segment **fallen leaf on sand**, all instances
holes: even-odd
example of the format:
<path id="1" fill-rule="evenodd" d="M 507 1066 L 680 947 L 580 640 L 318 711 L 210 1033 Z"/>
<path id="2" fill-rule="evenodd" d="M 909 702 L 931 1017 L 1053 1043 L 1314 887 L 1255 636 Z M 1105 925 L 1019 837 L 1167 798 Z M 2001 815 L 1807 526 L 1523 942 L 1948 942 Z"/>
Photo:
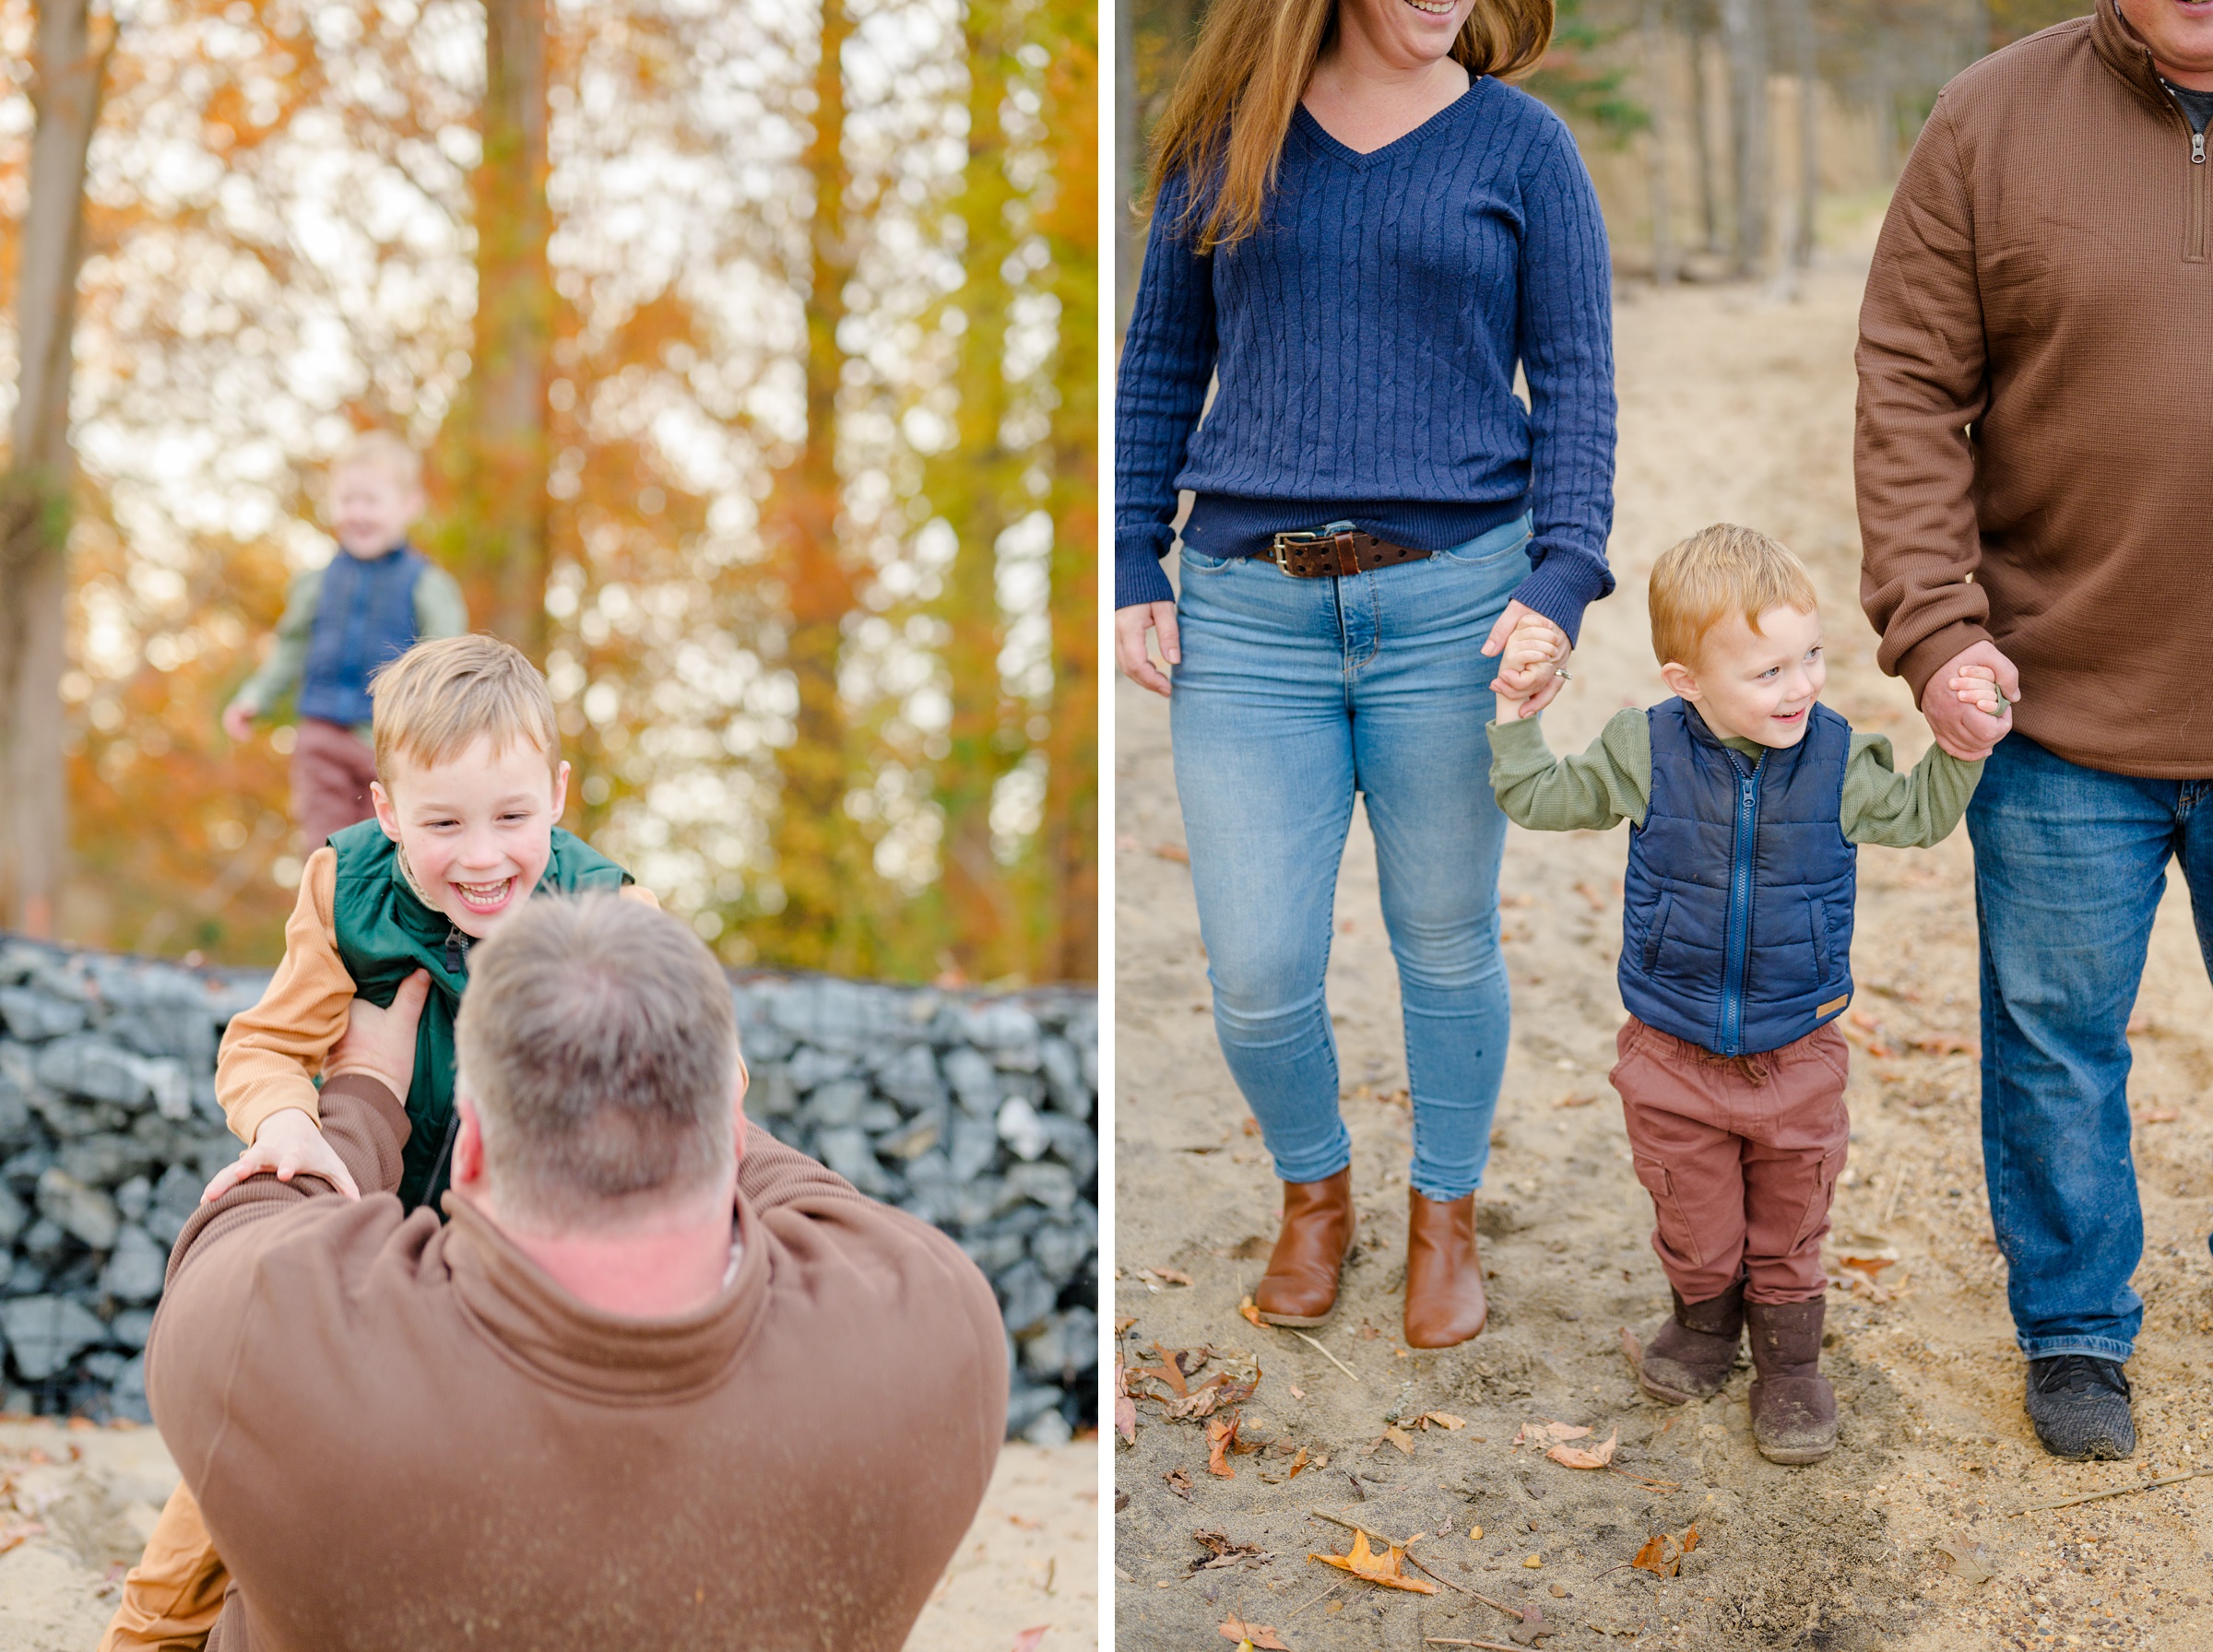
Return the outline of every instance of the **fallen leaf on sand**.
<path id="1" fill-rule="evenodd" d="M 1208 1467 L 1210 1472 L 1222 1478 L 1236 1478 L 1236 1470 L 1227 1462 L 1227 1454 L 1237 1446 L 1237 1432 L 1240 1419 L 1232 1417 L 1209 1423 L 1207 1433 L 1210 1449 Z"/>
<path id="2" fill-rule="evenodd" d="M 1552 1104 L 1556 1108 L 1565 1109 L 1578 1108 L 1594 1103 L 1598 1098 L 1595 1092 L 1574 1092 L 1556 1101 Z"/>
<path id="3" fill-rule="evenodd" d="M 1308 1456 L 1308 1447 L 1301 1446 L 1289 1468 L 1286 1479 L 1294 1479 L 1307 1468 Z"/>
<path id="4" fill-rule="evenodd" d="M 1428 1411 L 1416 1419 L 1417 1424 L 1425 1428 L 1432 1423 L 1450 1431 L 1458 1431 L 1465 1426 L 1464 1419 L 1441 1411 Z"/>
<path id="5" fill-rule="evenodd" d="M 1244 1622 L 1233 1617 L 1217 1627 L 1224 1638 L 1239 1643 L 1240 1652 L 1247 1647 L 1257 1648 L 1263 1652 L 1289 1652 L 1284 1644 L 1277 1635 L 1276 1630 L 1272 1626 Z"/>
<path id="6" fill-rule="evenodd" d="M 1201 1529 L 1193 1532 L 1193 1539 L 1209 1552 L 1209 1559 L 1191 1562 L 1192 1572 L 1236 1566 L 1249 1557 L 1272 1558 L 1255 1543 L 1235 1543 L 1224 1530 Z"/>
<path id="7" fill-rule="evenodd" d="M 1402 1455 L 1411 1455 L 1414 1448 L 1413 1437 L 1403 1430 L 1395 1425 L 1386 1427 L 1382 1437 L 1401 1451 Z"/>
<path id="8" fill-rule="evenodd" d="M 1163 1478 L 1173 1493 L 1186 1500 L 1189 1500 L 1191 1496 L 1191 1483 L 1187 1470 L 1180 1466 L 1163 1474 Z"/>
<path id="9" fill-rule="evenodd" d="M 1115 1403 L 1115 1425 L 1118 1434 L 1126 1444 L 1133 1444 L 1136 1428 L 1136 1413 L 1134 1402 L 1126 1395 L 1118 1395 Z"/>
<path id="10" fill-rule="evenodd" d="M 1166 1282 L 1188 1287 L 1193 1284 L 1192 1277 L 1181 1270 L 1166 1267 L 1146 1269 L 1141 1269 L 1141 1273 Z"/>
<path id="11" fill-rule="evenodd" d="M 1517 1645 L 1526 1646 L 1535 1646 L 1542 1636 L 1559 1634 L 1560 1629 L 1546 1622 L 1539 1606 L 1533 1602 L 1523 1607 L 1521 1622 L 1507 1632 L 1509 1639 Z"/>
<path id="12" fill-rule="evenodd" d="M 1955 1536 L 1936 1542 L 1933 1547 L 1945 1558 L 1949 1570 L 1965 1583 L 1982 1584 L 1996 1575 L 1987 1564 L 1987 1552 L 1979 1540 Z"/>
<path id="13" fill-rule="evenodd" d="M 1041 1625 L 1022 1630 L 1016 1634 L 1012 1652 L 1035 1652 L 1047 1632 L 1050 1625 Z"/>
<path id="14" fill-rule="evenodd" d="M 1979 1048 L 1973 1041 L 1959 1035 L 1947 1033 L 1922 1034 L 1911 1041 L 1912 1047 L 1923 1055 L 1937 1056 L 1957 1054 L 1979 1056 Z"/>
<path id="15" fill-rule="evenodd" d="M 1164 843 L 1154 846 L 1152 853 L 1161 859 L 1187 865 L 1190 863 L 1189 850 L 1178 844 Z"/>
<path id="16" fill-rule="evenodd" d="M 1288 1391 L 1293 1399 L 1302 1399 L 1305 1396 L 1304 1390 L 1296 1385 L 1291 1385 Z"/>
<path id="17" fill-rule="evenodd" d="M 1640 1339 L 1626 1327 L 1621 1327 L 1619 1332 L 1622 1350 L 1635 1372 L 1640 1375 L 1643 1351 Z"/>
<path id="18" fill-rule="evenodd" d="M 1554 1446 L 1545 1455 L 1551 1459 L 1571 1469 L 1604 1469 L 1610 1462 L 1618 1446 L 1618 1431 L 1617 1427 L 1604 1443 L 1592 1448 L 1580 1448 L 1563 1444 Z"/>
<path id="19" fill-rule="evenodd" d="M 1634 1568 L 1645 1570 L 1663 1577 L 1674 1577 L 1679 1562 L 1671 1555 L 1671 1540 L 1664 1535 L 1654 1535 L 1641 1546 L 1630 1564 Z"/>
<path id="20" fill-rule="evenodd" d="M 1370 1546 L 1367 1532 L 1355 1530 L 1353 1547 L 1347 1554 L 1309 1553 L 1308 1559 L 1341 1569 L 1372 1583 L 1424 1594 L 1437 1594 L 1436 1584 L 1404 1575 L 1402 1565 L 1402 1549 L 1393 1545 L 1379 1555 Z"/>
<path id="21" fill-rule="evenodd" d="M 1237 1311 L 1242 1317 L 1257 1328 L 1265 1328 L 1266 1323 L 1261 1317 L 1250 1295 L 1246 1295 L 1239 1303 Z"/>
<path id="22" fill-rule="evenodd" d="M 1582 895 L 1594 912 L 1603 912 L 1610 903 L 1610 894 L 1590 881 L 1578 882 L 1574 887 L 1576 892 Z"/>
<path id="23" fill-rule="evenodd" d="M 1687 1553 L 1696 1549 L 1700 1540 L 1700 1535 L 1697 1527 L 1693 1524 L 1687 1528 L 1680 1542 L 1680 1552 Z"/>
<path id="24" fill-rule="evenodd" d="M 1117 1316 L 1115 1322 L 1116 1333 L 1118 1337 L 1126 1332 L 1137 1320 L 1137 1315 L 1125 1314 Z"/>
<path id="25" fill-rule="evenodd" d="M 2180 1117 L 2178 1110 L 2172 1108 L 2153 1108 L 2141 1115 L 2141 1121 L 2147 1124 L 2160 1124 L 2174 1122 Z"/>
<path id="26" fill-rule="evenodd" d="M 1513 1443 L 1516 1447 L 1525 1444 L 1539 1445 L 1584 1437 L 1594 1432 L 1590 1427 L 1541 1420 L 1522 1424 Z"/>

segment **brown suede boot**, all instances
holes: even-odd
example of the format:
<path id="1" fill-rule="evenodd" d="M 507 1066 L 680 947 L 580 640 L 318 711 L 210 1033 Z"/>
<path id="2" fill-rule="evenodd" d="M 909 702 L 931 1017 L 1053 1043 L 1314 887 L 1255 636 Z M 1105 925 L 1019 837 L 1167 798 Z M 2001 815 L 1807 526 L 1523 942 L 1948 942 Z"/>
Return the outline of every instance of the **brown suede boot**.
<path id="1" fill-rule="evenodd" d="M 1432 1201 L 1410 1187 L 1408 1237 L 1403 1326 L 1407 1345 L 1416 1348 L 1444 1348 L 1470 1340 L 1483 1331 L 1488 1312 L 1476 1236 L 1473 1195 L 1448 1202 Z"/>
<path id="2" fill-rule="evenodd" d="M 1734 1366 L 1745 1322 L 1744 1287 L 1741 1279 L 1720 1296 L 1692 1304 L 1674 1292 L 1674 1316 L 1658 1329 L 1645 1348 L 1639 1370 L 1639 1385 L 1646 1393 L 1669 1403 L 1698 1402 L 1721 1391 Z"/>
<path id="3" fill-rule="evenodd" d="M 1745 1311 L 1756 1375 L 1749 1395 L 1756 1446 L 1769 1460 L 1790 1466 L 1825 1459 L 1835 1448 L 1838 1413 L 1833 1386 L 1817 1370 L 1825 1315 L 1825 1299 L 1784 1304 L 1746 1303 Z"/>
<path id="4" fill-rule="evenodd" d="M 1352 1244 L 1356 1225 L 1349 1168 L 1317 1183 L 1284 1183 L 1283 1223 L 1267 1269 L 1253 1293 L 1255 1307 L 1264 1321 L 1281 1326 L 1308 1327 L 1321 1324 L 1334 1308 L 1342 1263 Z"/>

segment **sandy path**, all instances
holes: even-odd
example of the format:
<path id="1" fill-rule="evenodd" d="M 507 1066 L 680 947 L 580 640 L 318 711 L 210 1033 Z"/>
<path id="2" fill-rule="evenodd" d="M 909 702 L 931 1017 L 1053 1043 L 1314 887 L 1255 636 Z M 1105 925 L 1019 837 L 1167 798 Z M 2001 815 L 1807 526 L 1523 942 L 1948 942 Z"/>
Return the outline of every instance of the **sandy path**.
<path id="1" fill-rule="evenodd" d="M 1827 1464 L 1793 1470 L 1769 1465 L 1751 1449 L 1743 1369 L 1720 1398 L 1677 1410 L 1638 1396 L 1616 1328 L 1651 1328 L 1667 1301 L 1610 1086 L 1625 834 L 1512 835 L 1504 877 L 1517 1027 L 1481 1215 L 1494 1304 L 1490 1329 L 1462 1350 L 1407 1353 L 1398 1339 L 1408 1123 L 1395 982 L 1377 908 L 1372 846 L 1358 820 L 1342 873 L 1331 985 L 1366 1245 L 1322 1342 L 1357 1381 L 1308 1344 L 1236 1316 L 1272 1233 L 1275 1185 L 1214 1044 L 1187 870 L 1156 849 L 1180 844 L 1163 703 L 1118 685 L 1118 1312 L 1131 1364 L 1163 1347 L 1213 1346 L 1218 1369 L 1265 1372 L 1239 1432 L 1329 1457 L 1327 1469 L 1287 1481 L 1282 1455 L 1233 1457 L 1234 1481 L 1209 1474 L 1202 1422 L 1168 1423 L 1143 1402 L 1134 1447 L 1117 1447 L 1118 1646 L 1132 1652 L 1208 1646 L 1232 1611 L 1274 1626 L 1294 1648 L 1416 1648 L 1429 1636 L 1502 1640 L 1511 1619 L 1448 1587 L 1432 1599 L 1347 1582 L 1304 1557 L 1350 1538 L 1305 1511 L 1347 1512 L 1390 1536 L 1434 1533 L 1414 1552 L 1450 1579 L 1509 1601 L 1537 1600 L 1559 1632 L 1547 1646 L 1852 1647 L 2213 1646 L 2212 1486 L 2197 1483 L 2018 1518 L 2011 1510 L 2207 1461 L 2203 1386 L 2213 1346 L 2207 1247 L 2213 1002 L 2178 885 L 2161 911 L 2138 1015 L 2133 1093 L 2148 1242 L 2136 1283 L 2150 1304 L 2136 1361 L 2139 1454 L 2130 1465 L 2057 1465 L 2030 1431 L 1982 1185 L 1974 1059 L 1945 1045 L 1977 1034 L 1970 848 L 1963 830 L 1934 852 L 1864 851 L 1854 964 L 1866 1026 L 1853 1026 L 1853 1149 L 1835 1229 L 1896 1247 L 1881 1295 L 1832 1293 L 1828 1363 L 1844 1405 L 1843 1446 Z M 1660 549 L 1710 520 L 1731 517 L 1780 534 L 1814 564 L 1829 620 L 1830 704 L 1917 759 L 1927 738 L 1902 686 L 1879 675 L 1855 599 L 1857 542 L 1849 477 L 1857 273 L 1830 270 L 1788 306 L 1734 289 L 1625 291 L 1617 321 L 1623 425 L 1615 560 L 1623 589 L 1587 620 L 1573 688 L 1546 722 L 1556 749 L 1586 743 L 1615 707 L 1662 698 L 1644 626 L 1643 581 Z M 1619 1464 L 1679 1492 L 1560 1467 L 1510 1443 L 1532 1416 L 1620 1431 Z M 1651 1535 L 1698 1524 L 1702 1541 L 1673 1582 L 1621 1567 Z M 1973 1584 L 1946 1570 L 1935 1545 L 1956 1538 L 1985 1543 L 1994 1580 Z M 1203 1528 L 1273 1557 L 1194 1572 Z M 1467 1422 L 1379 1445 L 1387 1424 L 1436 1408 Z M 1163 1265 L 1191 1276 L 1189 1289 L 1137 1276 Z"/>
<path id="2" fill-rule="evenodd" d="M 92 1652 L 114 1607 L 117 1579 L 136 1556 L 177 1476 L 158 1434 L 150 1429 L 69 1430 L 48 1423 L 0 1423 L 0 1544 L 14 1543 L 0 1557 L 0 1647 L 8 1652 Z M 1005 1652 L 1025 1628 L 1044 1627 L 1035 1652 L 1095 1652 L 1097 1646 L 1097 1446 L 1082 1441 L 1053 1449 L 1012 1442 L 1003 1449 L 983 1507 L 907 1643 L 906 1652 Z"/>

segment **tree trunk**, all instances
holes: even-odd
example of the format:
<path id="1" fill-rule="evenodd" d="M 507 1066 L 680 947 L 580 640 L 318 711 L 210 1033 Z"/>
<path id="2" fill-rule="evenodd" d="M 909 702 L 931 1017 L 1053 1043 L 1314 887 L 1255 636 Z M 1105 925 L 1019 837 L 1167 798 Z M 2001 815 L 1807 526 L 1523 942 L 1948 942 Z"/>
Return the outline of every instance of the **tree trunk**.
<path id="1" fill-rule="evenodd" d="M 1048 239 L 1052 288 L 1059 301 L 1057 398 L 1051 427 L 1053 548 L 1048 577 L 1054 682 L 1041 845 L 1047 929 L 1041 973 L 1058 980 L 1095 980 L 1098 970 L 1098 392 L 1099 388 L 1096 171 L 1098 48 L 1096 13 L 1091 0 L 1052 0 L 1048 14 L 1055 24 L 1047 103 L 1053 112 L 1055 201 L 1042 226 Z"/>
<path id="2" fill-rule="evenodd" d="M 799 454 L 778 475 L 763 521 L 772 575 L 781 586 L 786 630 L 783 661 L 796 693 L 795 738 L 778 755 L 781 794 L 772 834 L 782 904 L 753 928 L 763 962 L 856 974 L 877 966 L 869 905 L 875 876 L 869 849 L 845 808 L 853 773 L 852 733 L 838 682 L 846 620 L 857 605 L 856 582 L 841 544 L 842 484 L 837 461 L 837 398 L 844 360 L 837 336 L 857 257 L 848 236 L 845 199 L 843 48 L 854 30 L 843 0 L 823 0 L 810 136 L 799 161 L 811 185 L 805 345 L 806 433 Z"/>
<path id="3" fill-rule="evenodd" d="M 1794 52 L 1797 89 L 1799 184 L 1793 261 L 1801 270 L 1811 266 L 1815 250 L 1819 194 L 1818 120 L 1818 84 L 1815 41 L 1809 0 L 1783 0 L 1788 8 Z"/>
<path id="4" fill-rule="evenodd" d="M 951 682 L 947 755 L 935 763 L 934 795 L 944 820 L 936 926 L 962 975 L 991 980 L 1027 966 L 1025 938 L 1008 869 L 995 856 L 990 815 L 997 786 L 1024 750 L 1020 708 L 1004 692 L 1000 661 L 1007 629 L 998 593 L 997 544 L 1003 531 L 1029 506 L 1022 489 L 1023 456 L 1008 450 L 1002 436 L 1010 401 L 1005 358 L 1012 294 L 1001 270 L 1016 244 L 1007 210 L 1016 193 L 1007 174 L 1008 144 L 1001 113 L 1020 38 L 1007 0 L 969 0 L 963 27 L 969 77 L 967 159 L 954 208 L 964 227 L 964 284 L 956 298 L 966 324 L 959 344 L 957 440 L 925 466 L 924 487 L 934 514 L 952 526 L 957 547 L 937 608 L 947 632 L 941 655 Z"/>
<path id="5" fill-rule="evenodd" d="M 1117 336 L 1125 329 L 1134 292 L 1136 275 L 1135 216 L 1130 204 L 1142 186 L 1140 169 L 1142 154 L 1134 48 L 1133 5 L 1127 0 L 1115 7 L 1118 78 L 1115 123 L 1117 190 L 1111 203 L 1115 222 L 1116 277 L 1115 283 Z"/>
<path id="6" fill-rule="evenodd" d="M 1898 124 L 1888 33 L 1878 32 L 1871 60 L 1870 96 L 1875 120 L 1877 176 L 1887 182 L 1894 181 L 1898 174 L 1897 133 Z"/>
<path id="7" fill-rule="evenodd" d="M 1732 170 L 1736 208 L 1734 258 L 1736 274 L 1747 277 L 1758 274 L 1768 251 L 1769 172 L 1768 103 L 1768 45 L 1763 0 L 1722 0 L 1721 11 L 1730 65 Z"/>
<path id="8" fill-rule="evenodd" d="M 472 182 L 478 289 L 470 376 L 445 426 L 446 468 L 453 483 L 439 537 L 464 587 L 474 623 L 506 639 L 542 664 L 547 638 L 544 602 L 549 563 L 550 466 L 547 395 L 557 306 L 549 265 L 546 28 L 545 0 L 487 0 L 482 157 Z"/>
<path id="9" fill-rule="evenodd" d="M 1707 70 L 1710 32 L 1706 25 L 1705 0 L 1689 0 L 1686 30 L 1689 51 L 1690 91 L 1690 124 L 1698 206 L 1705 252 L 1717 254 L 1725 250 L 1721 230 L 1710 133 L 1711 128 L 1710 90 Z"/>
<path id="10" fill-rule="evenodd" d="M 59 686 L 65 665 L 67 575 L 66 548 L 74 465 L 68 420 L 77 285 L 85 242 L 84 185 L 113 33 L 96 50 L 90 37 L 89 0 L 45 0 L 37 12 L 33 73 L 35 112 L 29 199 L 18 242 L 18 338 L 20 366 L 11 433 L 11 470 L 0 479 L 0 770 L 8 794 L 0 806 L 0 921 L 38 936 L 53 935 L 66 856 L 66 796 Z"/>
<path id="11" fill-rule="evenodd" d="M 1673 85 L 1668 70 L 1664 0 L 1642 0 L 1640 30 L 1650 124 L 1648 133 L 1648 171 L 1651 221 L 1653 279 L 1658 285 L 1673 285 L 1678 275 L 1668 172 L 1671 148 Z"/>

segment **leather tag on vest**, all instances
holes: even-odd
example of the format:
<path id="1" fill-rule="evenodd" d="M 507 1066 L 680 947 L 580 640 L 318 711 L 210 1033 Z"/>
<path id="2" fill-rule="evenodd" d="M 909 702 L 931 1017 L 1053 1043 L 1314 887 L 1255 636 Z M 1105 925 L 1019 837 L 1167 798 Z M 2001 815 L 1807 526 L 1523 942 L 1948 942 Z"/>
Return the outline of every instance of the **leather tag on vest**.
<path id="1" fill-rule="evenodd" d="M 1851 996 L 1849 993 L 1817 1007 L 1816 1017 L 1826 1018 L 1834 1012 L 1840 1010 L 1849 1004 Z"/>

